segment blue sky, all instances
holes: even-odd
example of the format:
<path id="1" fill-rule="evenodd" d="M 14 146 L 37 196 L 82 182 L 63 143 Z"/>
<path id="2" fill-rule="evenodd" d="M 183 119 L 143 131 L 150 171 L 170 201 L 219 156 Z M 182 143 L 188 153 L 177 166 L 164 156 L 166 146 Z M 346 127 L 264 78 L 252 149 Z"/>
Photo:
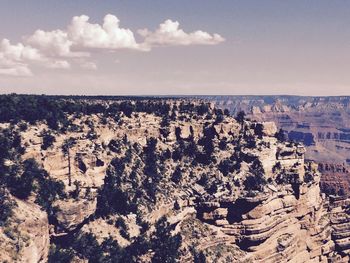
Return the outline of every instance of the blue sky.
<path id="1" fill-rule="evenodd" d="M 38 50 L 40 58 L 13 57 L 9 44 L 0 51 L 0 92 L 64 94 L 263 94 L 336 95 L 349 95 L 350 76 L 349 72 L 350 60 L 350 1 L 299 0 L 281 1 L 251 1 L 247 0 L 205 1 L 169 1 L 165 0 L 133 1 L 89 1 L 85 0 L 63 1 L 34 1 L 1 0 L 0 5 L 0 41 L 7 38 L 11 45 L 22 44 Z M 120 27 L 131 31 L 134 35 L 138 47 L 126 48 L 115 42 L 90 44 L 80 39 L 72 45 L 72 51 L 89 53 L 89 57 L 65 56 L 54 54 L 48 46 L 43 50 L 38 41 L 27 41 L 38 29 L 48 32 L 58 29 L 66 33 L 73 16 L 89 15 L 88 23 L 101 25 L 106 14 L 112 14 L 120 20 Z M 178 21 L 180 27 L 187 35 L 180 39 L 156 35 L 157 28 L 168 19 L 173 22 Z M 189 34 L 199 30 L 206 32 L 209 36 L 199 39 Z M 137 30 L 148 28 L 148 38 L 139 34 Z M 1 51 L 7 56 L 1 65 Z M 213 34 L 218 34 L 222 38 L 215 38 Z"/>

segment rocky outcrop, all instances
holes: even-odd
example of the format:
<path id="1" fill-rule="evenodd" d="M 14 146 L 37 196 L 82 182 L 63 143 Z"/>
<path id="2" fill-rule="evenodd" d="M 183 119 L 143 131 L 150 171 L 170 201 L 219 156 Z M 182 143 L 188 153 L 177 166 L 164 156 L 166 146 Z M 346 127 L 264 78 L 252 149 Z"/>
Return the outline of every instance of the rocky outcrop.
<path id="1" fill-rule="evenodd" d="M 335 250 L 338 251 L 337 259 L 342 262 L 349 262 L 350 258 L 350 233 L 349 229 L 350 219 L 349 212 L 348 208 L 350 203 L 350 200 L 343 197 L 338 197 L 330 196 L 329 211 L 330 221 L 332 229 L 332 238 L 335 244 Z"/>
<path id="2" fill-rule="evenodd" d="M 0 258 L 2 262 L 17 262 L 30 263 L 47 262 L 50 242 L 49 231 L 49 225 L 47 215 L 46 213 L 40 210 L 39 206 L 18 199 L 14 199 L 17 205 L 12 216 L 9 221 L 4 227 L 0 227 Z"/>
<path id="3" fill-rule="evenodd" d="M 345 165 L 348 170 L 350 163 L 349 153 L 350 129 L 349 123 L 350 117 L 349 104 L 350 96 L 320 97 L 278 96 L 207 96 L 205 98 L 222 108 L 228 108 L 233 114 L 237 114 L 241 110 L 245 111 L 250 118 L 261 121 L 274 121 L 278 127 L 284 129 L 287 137 L 291 140 L 302 142 L 307 147 L 306 158 L 312 160 L 320 164 L 325 163 L 330 165 L 341 166 Z M 322 171 L 321 184 L 322 190 L 329 194 L 337 194 L 349 196 L 349 185 L 348 174 L 340 171 Z"/>
<path id="4" fill-rule="evenodd" d="M 325 204 L 325 197 L 321 197 L 319 186 L 319 176 L 315 173 L 312 182 L 299 184 L 299 195 L 290 187 L 275 185 L 269 192 L 256 194 L 254 197 L 240 198 L 233 203 L 219 200 L 215 202 L 209 202 L 198 203 L 199 211 L 206 211 L 198 214 L 200 218 L 209 224 L 215 225 L 226 238 L 232 238 L 242 251 L 246 251 L 246 255 L 242 262 L 250 260 L 253 262 L 284 262 L 296 260 L 296 262 L 327 262 L 327 258 L 334 252 L 334 243 L 331 237 L 331 230 Z M 222 242 L 225 243 L 225 238 L 221 237 Z"/>
<path id="5" fill-rule="evenodd" d="M 305 160 L 306 150 L 301 143 L 285 141 L 277 135 L 278 128 L 274 123 L 243 120 L 238 121 L 209 106 L 200 109 L 201 114 L 176 109 L 170 115 L 156 116 L 150 112 L 142 112 L 114 117 L 95 114 L 69 117 L 70 123 L 76 128 L 55 133 L 55 142 L 43 151 L 41 135 L 47 124 L 31 125 L 21 133 L 26 145 L 22 159 L 34 158 L 48 173 L 45 177 L 62 182 L 64 194 L 52 199 L 52 212 L 50 216 L 50 240 L 59 248 L 76 250 L 75 260 L 82 262 L 92 256 L 79 241 L 79 237 L 83 237 L 83 241 L 103 249 L 114 247 L 121 255 L 125 249 L 142 255 L 126 255 L 135 262 L 150 262 L 161 242 L 157 239 L 159 235 L 172 246 L 179 246 L 178 258 L 180 262 L 189 262 L 199 258 L 214 262 L 348 262 L 350 250 L 350 201 L 344 198 L 329 197 L 320 192 L 320 172 L 348 172 L 339 167 L 325 164 L 318 170 L 315 164 Z M 47 216 L 35 203 L 35 193 L 25 201 L 17 200 L 18 206 L 7 229 L 1 227 L 0 238 L 7 246 L 1 246 L 2 258 L 16 262 L 37 262 L 46 261 L 49 247 L 49 228 Z M 272 105 L 253 108 L 254 114 L 288 114 L 296 109 L 278 101 Z M 164 217 L 169 227 L 158 228 Z M 132 247 L 138 241 L 146 250 Z M 182 101 L 175 101 L 169 108 L 181 105 Z M 67 141 L 72 141 L 68 149 L 62 150 Z M 182 239 L 171 240 L 177 233 Z M 311 129 L 306 123 L 301 129 Z M 15 164 L 6 160 L 6 166 Z M 310 109 L 311 105 L 305 104 L 305 108 Z M 105 250 L 102 255 L 108 254 Z"/>
<path id="6" fill-rule="evenodd" d="M 77 228 L 77 226 L 84 222 L 88 218 L 95 213 L 97 201 L 95 197 L 93 200 L 66 200 L 58 201 L 54 204 L 59 207 L 59 211 L 57 211 L 56 216 L 57 221 L 58 233 L 63 231 L 68 232 L 73 230 Z"/>
<path id="7" fill-rule="evenodd" d="M 345 196 L 349 197 L 350 193 L 350 180 L 348 168 L 343 164 L 321 163 L 319 165 L 319 169 L 322 174 L 322 180 L 320 184 L 321 190 L 329 195 L 336 195 Z"/>

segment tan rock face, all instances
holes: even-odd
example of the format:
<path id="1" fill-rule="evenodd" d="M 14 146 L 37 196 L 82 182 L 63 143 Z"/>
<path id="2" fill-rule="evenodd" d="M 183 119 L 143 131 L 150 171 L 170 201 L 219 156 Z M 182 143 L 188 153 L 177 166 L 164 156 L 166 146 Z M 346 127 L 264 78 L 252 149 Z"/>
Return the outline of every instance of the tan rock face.
<path id="1" fill-rule="evenodd" d="M 329 204 L 330 208 L 330 220 L 332 228 L 332 235 L 335 245 L 335 250 L 342 252 L 344 262 L 349 261 L 350 259 L 350 230 L 349 232 L 350 226 L 350 218 L 349 214 L 348 207 L 350 203 L 349 199 L 332 197 Z"/>
<path id="2" fill-rule="evenodd" d="M 264 122 L 263 127 L 263 132 L 265 136 L 274 136 L 277 132 L 277 128 L 275 123 L 273 122 Z"/>
<path id="3" fill-rule="evenodd" d="M 225 219 L 227 216 L 228 212 L 227 208 L 218 208 L 208 213 L 203 213 L 203 219 L 206 220 L 214 220 Z"/>
<path id="4" fill-rule="evenodd" d="M 49 225 L 47 215 L 45 212 L 41 211 L 39 207 L 36 205 L 16 199 L 17 207 L 15 208 L 14 213 L 8 225 L 4 227 L 0 227 L 0 259 L 4 262 L 21 262 L 30 263 L 47 262 L 50 241 L 49 232 Z"/>
<path id="5" fill-rule="evenodd" d="M 331 194 L 337 194 L 341 195 L 350 196 L 350 178 L 349 174 L 350 172 L 346 165 L 342 164 L 338 164 L 338 165 L 330 163 L 325 162 L 318 165 L 319 169 L 322 174 L 322 178 L 320 186 L 323 192 Z"/>
<path id="6" fill-rule="evenodd" d="M 234 114 L 243 109 L 251 119 L 262 121 L 274 121 L 278 127 L 284 129 L 291 140 L 302 141 L 307 147 L 306 158 L 321 164 L 324 163 L 331 166 L 345 166 L 348 170 L 350 165 L 349 158 L 350 125 L 349 102 L 349 97 L 330 97 L 326 98 L 314 97 L 298 97 L 294 96 L 286 97 L 263 97 L 245 96 L 244 98 L 232 96 L 217 97 L 209 98 L 211 101 L 215 101 L 218 106 L 224 108 L 228 108 Z M 326 171 L 323 169 L 325 176 L 321 176 L 322 189 L 329 194 L 337 194 L 349 196 L 349 173 L 341 171 Z"/>
<path id="7" fill-rule="evenodd" d="M 161 117 L 142 113 L 135 117 L 123 117 L 118 126 L 112 119 L 106 124 L 101 124 L 97 115 L 87 116 L 73 120 L 82 130 L 56 134 L 56 142 L 49 149 L 42 151 L 40 147 L 40 129 L 31 128 L 23 134 L 28 144 L 23 158 L 35 158 L 48 172 L 50 177 L 64 182 L 67 198 L 53 202 L 58 209 L 55 215 L 57 222 L 51 233 L 55 238 L 76 230 L 85 233 L 93 233 L 100 244 L 104 238 L 112 237 L 123 247 L 128 247 L 141 232 L 135 212 L 94 217 L 97 207 L 97 192 L 103 189 L 109 169 L 113 168 L 115 182 L 111 188 L 117 188 L 127 195 L 140 190 L 134 196 L 138 206 L 138 216 L 150 225 L 150 230 L 146 234 L 151 235 L 158 220 L 164 216 L 172 226 L 172 234 L 179 233 L 182 237 L 180 263 L 193 261 L 192 248 L 202 251 L 209 262 L 328 262 L 347 262 L 350 249 L 350 220 L 347 200 L 328 199 L 320 193 L 318 172 L 304 161 L 305 148 L 299 144 L 278 141 L 275 137 L 277 129 L 273 122 L 259 123 L 246 121 L 241 125 L 231 117 L 226 117 L 219 124 L 211 120 L 209 135 L 211 142 L 198 143 L 198 138 L 203 138 L 208 119 L 191 119 L 186 115 L 184 119 L 170 122 L 167 136 L 161 136 Z M 0 229 L 0 238 L 7 246 L 1 246 L 2 257 L 11 261 L 17 255 L 25 258 L 25 262 L 46 262 L 49 245 L 49 228 L 46 214 L 31 202 L 20 201 L 14 217 L 22 223 L 13 225 L 10 229 L 15 235 L 9 238 L 10 232 Z M 148 161 L 143 154 L 150 137 L 157 138 L 158 170 L 160 176 L 154 200 L 144 198 L 147 179 L 144 169 Z M 206 156 L 200 160 L 188 157 L 175 160 L 172 155 L 180 144 L 184 147 L 189 145 L 193 139 L 197 151 Z M 61 149 L 64 141 L 71 137 L 77 139 L 70 149 L 70 159 Z M 270 107 L 258 109 L 261 112 L 288 112 L 288 108 L 277 104 Z M 84 122 L 92 123 L 96 137 L 88 138 L 89 127 Z M 213 143 L 212 160 L 207 164 L 206 150 L 210 151 L 210 143 Z M 115 224 L 118 217 L 125 221 L 125 230 Z M 177 167 L 181 167 L 181 177 L 173 179 L 173 175 Z M 121 163 L 114 169 L 112 160 L 121 158 Z M 152 251 L 142 258 L 151 262 Z M 169 150 L 170 158 L 164 158 L 165 150 Z M 118 202 L 119 195 L 111 201 Z M 85 260 L 77 258 L 81 263 Z"/>
<path id="8" fill-rule="evenodd" d="M 235 214 L 240 212 L 237 206 L 229 207 L 227 212 L 221 208 L 213 208 L 213 211 L 204 213 L 203 219 L 211 221 L 219 211 L 225 211 L 225 213 L 218 213 L 222 216 L 227 215 L 214 223 L 218 226 L 221 232 L 228 236 L 233 236 L 241 250 L 248 252 L 242 261 L 251 260 L 254 262 L 286 262 L 290 260 L 296 260 L 296 262 L 326 262 L 328 258 L 334 257 L 335 246 L 330 234 L 331 232 L 327 210 L 324 206 L 324 201 L 320 196 L 318 184 L 318 179 L 314 183 L 307 185 L 302 185 L 303 190 L 298 199 L 291 193 L 281 194 L 280 188 L 277 195 L 272 195 L 265 201 L 257 203 L 256 206 L 239 217 L 248 219 L 234 220 Z M 348 248 L 347 243 L 347 239 L 336 241 L 343 249 Z M 245 211 L 244 206 L 250 206 L 245 202 L 241 202 L 240 207 L 241 211 Z M 338 231 L 347 231 L 348 227 L 346 225 L 341 228 L 337 227 Z M 338 216 L 337 222 L 344 223 L 344 217 L 340 221 Z"/>
<path id="9" fill-rule="evenodd" d="M 59 201 L 55 204 L 60 208 L 56 215 L 57 220 L 59 225 L 63 230 L 68 231 L 74 230 L 75 228 L 91 215 L 93 215 L 96 210 L 96 206 L 97 200 L 93 199 L 94 200 L 75 200 Z"/>

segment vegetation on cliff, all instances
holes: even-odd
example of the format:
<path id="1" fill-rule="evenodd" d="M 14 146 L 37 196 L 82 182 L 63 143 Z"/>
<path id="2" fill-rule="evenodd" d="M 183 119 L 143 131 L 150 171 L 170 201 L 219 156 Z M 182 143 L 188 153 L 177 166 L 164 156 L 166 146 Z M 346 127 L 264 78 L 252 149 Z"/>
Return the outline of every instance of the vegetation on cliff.
<path id="1" fill-rule="evenodd" d="M 317 174 L 313 168 L 304 164 L 303 148 L 300 144 L 285 142 L 283 135 L 274 125 L 249 121 L 241 111 L 235 118 L 228 113 L 200 100 L 137 99 L 133 100 L 119 99 L 58 98 L 54 97 L 6 95 L 0 97 L 7 105 L 0 107 L 2 125 L 0 139 L 0 163 L 1 185 L 5 190 L 0 192 L 1 225 L 16 224 L 15 205 L 21 202 L 38 207 L 48 215 L 47 234 L 50 238 L 49 262 L 70 262 L 84 260 L 91 262 L 198 262 L 227 260 L 237 261 L 260 256 L 249 252 L 250 247 L 261 245 L 270 237 L 264 231 L 278 231 L 273 228 L 287 219 L 299 226 L 296 218 L 307 217 L 308 211 L 294 214 L 290 204 L 296 205 L 307 192 L 317 186 Z M 275 224 L 267 222 L 265 227 L 254 224 L 249 225 L 250 220 L 265 220 L 264 213 L 276 213 Z M 30 115 L 22 108 L 30 106 Z M 281 210 L 289 212 L 279 214 Z"/>

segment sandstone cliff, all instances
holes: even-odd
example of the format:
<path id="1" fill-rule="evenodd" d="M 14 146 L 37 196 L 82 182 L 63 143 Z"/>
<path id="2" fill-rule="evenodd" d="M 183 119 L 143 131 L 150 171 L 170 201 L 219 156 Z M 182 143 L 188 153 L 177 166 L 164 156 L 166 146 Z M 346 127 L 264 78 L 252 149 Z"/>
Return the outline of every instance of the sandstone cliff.
<path id="1" fill-rule="evenodd" d="M 34 204 L 17 199 L 14 199 L 15 205 L 14 213 L 9 223 L 4 227 L 0 227 L 0 244 L 1 250 L 0 257 L 2 262 L 22 262 L 29 263 L 46 262 L 48 256 L 50 243 L 48 218 L 46 213 L 40 210 L 40 207 Z"/>
<path id="2" fill-rule="evenodd" d="M 278 127 L 283 129 L 290 140 L 302 142 L 307 147 L 306 159 L 311 160 L 323 165 L 345 166 L 348 170 L 350 158 L 349 151 L 350 128 L 349 124 L 350 114 L 349 104 L 350 98 L 346 96 L 320 97 L 285 96 L 213 96 L 205 98 L 215 103 L 217 106 L 230 109 L 231 113 L 235 114 L 242 110 L 246 112 L 249 117 L 255 120 L 266 121 L 274 121 Z M 349 195 L 348 178 L 348 172 L 334 172 L 326 171 L 321 178 L 323 190 L 330 194 L 334 194 Z"/>
<path id="3" fill-rule="evenodd" d="M 20 262 L 54 262 L 59 258 L 65 258 L 69 262 L 151 262 L 163 262 L 165 258 L 181 262 L 293 262 L 348 262 L 350 245 L 350 220 L 347 200 L 320 193 L 320 174 L 315 164 L 305 161 L 305 147 L 298 143 L 279 141 L 275 135 L 278 130 L 274 123 L 238 120 L 200 101 L 166 100 L 149 110 L 153 102 L 146 101 L 139 105 L 140 109 L 129 112 L 121 109 L 118 115 L 109 114 L 107 109 L 121 102 L 104 102 L 107 106 L 105 113 L 67 114 L 68 126 L 53 130 L 45 120 L 27 125 L 26 129 L 20 129 L 19 125 L 3 125 L 21 136 L 20 146 L 25 148 L 19 156 L 10 151 L 4 162 L 4 167 L 11 167 L 5 172 L 11 174 L 12 168 L 19 164 L 18 174 L 29 169 L 24 161 L 34 159 L 39 168 L 30 168 L 29 172 L 43 174 L 33 179 L 33 190 L 21 201 L 15 188 L 9 184 L 10 196 L 17 204 L 7 222 L 1 228 L 1 260 Z M 54 185 L 57 192 L 53 197 L 48 193 L 42 194 L 44 187 Z M 166 113 L 154 114 L 153 109 L 164 107 Z M 277 105 L 278 110 L 288 110 Z M 101 105 L 99 101 L 89 103 Z"/>

